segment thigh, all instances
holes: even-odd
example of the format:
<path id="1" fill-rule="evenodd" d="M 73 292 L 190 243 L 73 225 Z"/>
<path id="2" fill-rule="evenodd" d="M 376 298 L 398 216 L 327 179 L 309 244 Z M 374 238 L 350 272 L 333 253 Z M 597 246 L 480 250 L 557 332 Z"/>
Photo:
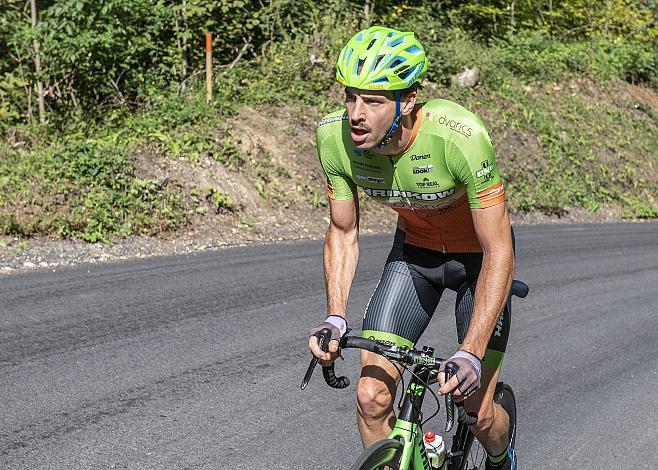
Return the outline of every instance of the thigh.
<path id="1" fill-rule="evenodd" d="M 477 414 L 479 418 L 487 417 L 484 421 L 491 421 L 494 417 L 494 408 L 493 398 L 500 373 L 500 369 L 482 368 L 481 387 L 463 402 L 466 410 Z M 484 420 L 479 419 L 479 423 Z"/>
<path id="2" fill-rule="evenodd" d="M 437 288 L 411 265 L 405 259 L 403 236 L 398 233 L 393 247 L 386 263 L 384 270 L 376 288 L 366 308 L 363 321 L 362 336 L 395 345 L 413 347 L 426 328 L 437 305 L 441 295 L 441 290 Z"/>
<path id="3" fill-rule="evenodd" d="M 496 370 L 500 369 L 502 365 L 511 327 L 511 303 L 509 298 L 505 307 L 498 318 L 489 340 L 483 361 L 483 367 Z M 466 335 L 470 322 L 474 304 L 474 297 L 476 286 L 476 281 L 464 284 L 457 294 L 455 309 L 455 313 L 458 341 L 461 345 Z"/>

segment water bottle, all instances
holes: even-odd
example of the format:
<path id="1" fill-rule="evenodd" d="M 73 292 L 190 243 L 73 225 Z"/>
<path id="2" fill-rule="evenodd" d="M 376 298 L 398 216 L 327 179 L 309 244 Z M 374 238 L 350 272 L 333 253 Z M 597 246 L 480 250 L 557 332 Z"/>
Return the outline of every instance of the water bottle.
<path id="1" fill-rule="evenodd" d="M 430 465 L 432 469 L 444 470 L 446 467 L 446 457 L 445 446 L 442 437 L 437 435 L 431 430 L 427 430 L 424 435 L 424 444 Z"/>

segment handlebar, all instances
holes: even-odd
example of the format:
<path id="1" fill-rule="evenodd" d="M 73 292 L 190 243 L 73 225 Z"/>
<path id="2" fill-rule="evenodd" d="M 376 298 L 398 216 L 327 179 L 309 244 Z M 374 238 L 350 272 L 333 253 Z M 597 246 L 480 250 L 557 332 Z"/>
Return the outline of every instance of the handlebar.
<path id="1" fill-rule="evenodd" d="M 384 344 L 370 339 L 345 335 L 340 341 L 340 348 L 345 349 L 352 348 L 366 350 L 386 357 L 391 361 L 407 365 L 420 365 L 438 369 L 444 360 L 440 358 L 436 358 L 426 351 L 420 351 L 404 347 Z M 477 423 L 477 415 L 466 412 L 462 402 L 455 403 L 451 394 L 446 394 L 445 399 L 447 417 L 446 422 L 446 432 L 450 431 L 454 425 L 454 405 L 456 405 L 458 413 L 457 421 L 468 426 Z M 323 376 L 327 384 L 333 388 L 342 389 L 350 385 L 350 379 L 344 376 L 336 376 L 333 363 L 327 366 L 322 366 Z M 321 349 L 327 352 L 331 333 L 330 329 L 326 328 L 316 333 Z M 314 357 L 311 361 L 301 385 L 301 390 L 305 389 L 318 362 L 318 358 Z M 446 381 L 456 373 L 459 367 L 454 362 L 448 362 L 445 367 Z"/>
<path id="2" fill-rule="evenodd" d="M 438 369 L 443 359 L 433 357 L 431 351 L 419 351 L 400 346 L 388 345 L 366 338 L 345 336 L 340 341 L 340 348 L 358 348 L 382 355 L 392 361 L 406 365 L 420 365 Z M 467 413 L 462 402 L 457 403 L 453 401 L 452 394 L 447 394 L 445 398 L 447 418 L 446 423 L 446 432 L 450 431 L 454 424 L 454 410 L 452 406 L 456 406 L 458 413 L 457 422 L 470 426 L 477 422 L 477 416 L 473 413 Z M 324 379 L 329 386 L 339 389 L 346 388 L 350 383 L 349 378 L 342 376 L 337 378 L 333 363 L 322 367 Z M 509 295 L 524 298 L 528 295 L 529 287 L 521 281 L 513 280 Z M 319 345 L 324 352 L 328 351 L 331 332 L 327 327 L 314 334 L 318 337 Z M 319 360 L 315 356 L 311 361 L 301 385 L 302 391 L 306 387 Z M 449 361 L 444 369 L 447 382 L 458 370 L 458 365 Z"/>

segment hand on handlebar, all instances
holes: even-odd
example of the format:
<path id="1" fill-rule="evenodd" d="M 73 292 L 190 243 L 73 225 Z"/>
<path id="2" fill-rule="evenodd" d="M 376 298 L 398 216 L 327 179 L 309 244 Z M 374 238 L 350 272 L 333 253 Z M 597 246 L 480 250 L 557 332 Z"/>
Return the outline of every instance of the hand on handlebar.
<path id="1" fill-rule="evenodd" d="M 451 357 L 442 363 L 439 372 L 438 378 L 440 385 L 439 392 L 442 396 L 451 393 L 456 398 L 466 398 L 479 389 L 481 376 L 481 362 L 479 358 L 471 353 L 466 351 L 460 350 Z M 456 372 L 446 383 L 444 369 L 445 371 L 445 365 L 450 362 L 456 365 Z"/>
<path id="2" fill-rule="evenodd" d="M 314 356 L 318 358 L 324 367 L 334 362 L 338 356 L 339 344 L 340 339 L 348 330 L 346 321 L 343 317 L 336 315 L 330 315 L 323 323 L 311 329 L 309 335 L 308 346 Z M 331 330 L 331 339 L 328 346 L 328 351 L 323 351 L 319 342 L 317 335 L 318 332 L 325 328 Z"/>

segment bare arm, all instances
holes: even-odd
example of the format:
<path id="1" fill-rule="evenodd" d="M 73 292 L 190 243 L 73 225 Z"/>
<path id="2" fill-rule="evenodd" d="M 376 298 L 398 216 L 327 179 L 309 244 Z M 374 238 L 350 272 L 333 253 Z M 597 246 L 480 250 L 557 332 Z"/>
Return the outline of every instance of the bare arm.
<path id="1" fill-rule="evenodd" d="M 468 330 L 460 350 L 476 355 L 481 361 L 484 356 L 488 342 L 498 318 L 506 303 L 512 282 L 514 269 L 514 258 L 509 217 L 505 204 L 498 204 L 484 209 L 475 209 L 471 211 L 475 229 L 483 251 L 483 260 L 476 287 L 474 305 Z M 470 388 L 479 386 L 480 375 L 473 370 L 460 378 L 456 375 L 445 384 L 443 374 L 439 378 L 441 395 L 452 392 L 457 397 L 469 392 Z M 459 353 L 453 356 L 455 362 L 464 360 L 464 356 L 457 358 Z M 468 365 L 470 359 L 463 364 Z M 465 381 L 460 386 L 460 380 Z"/>
<path id="2" fill-rule="evenodd" d="M 475 229 L 483 251 L 483 261 L 476 288 L 474 306 L 467 334 L 461 348 L 483 359 L 488 342 L 497 320 L 506 303 L 513 278 L 514 268 L 514 259 L 509 216 L 505 203 L 482 209 L 475 209 L 471 211 Z"/>
<path id="3" fill-rule="evenodd" d="M 358 201 L 356 197 L 351 200 L 335 201 L 330 199 L 330 223 L 326 234 L 324 248 L 324 268 L 328 315 L 339 315 L 345 318 L 347 313 L 347 306 L 350 289 L 356 272 L 359 255 L 358 235 L 359 221 L 359 210 Z M 319 348 L 317 338 L 311 337 L 309 341 L 309 347 L 315 356 L 325 361 L 331 361 L 335 359 L 339 341 L 331 341 L 329 347 L 330 353 L 325 353 Z"/>
<path id="4" fill-rule="evenodd" d="M 358 224 L 359 220 L 358 207 L 358 200 L 348 200 L 346 201 L 330 201 L 330 223 L 326 234 L 324 248 L 324 268 L 327 299 L 327 313 L 337 315 L 345 316 L 347 311 L 348 296 L 356 270 L 359 256 L 358 235 Z"/>

